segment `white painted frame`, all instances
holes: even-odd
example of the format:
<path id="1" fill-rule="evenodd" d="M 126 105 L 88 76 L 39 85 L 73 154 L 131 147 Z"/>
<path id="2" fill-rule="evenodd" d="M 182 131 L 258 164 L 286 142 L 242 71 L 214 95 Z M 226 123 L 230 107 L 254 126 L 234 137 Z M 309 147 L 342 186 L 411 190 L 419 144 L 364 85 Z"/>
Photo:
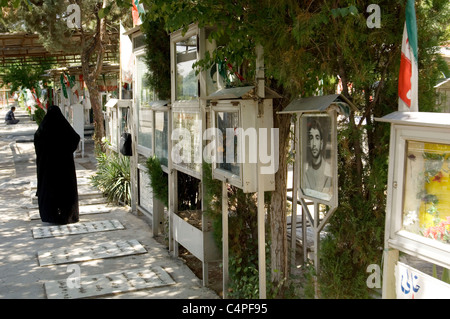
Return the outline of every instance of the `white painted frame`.
<path id="1" fill-rule="evenodd" d="M 396 299 L 396 282 L 395 273 L 400 251 L 450 269 L 450 253 L 448 245 L 401 230 L 401 220 L 403 211 L 404 179 L 405 171 L 404 167 L 406 152 L 406 141 L 410 140 L 444 144 L 450 144 L 450 114 L 425 112 L 394 112 L 381 118 L 376 118 L 377 121 L 390 123 L 390 141 L 386 212 L 385 233 L 383 257 L 383 275 L 382 298 L 387 299 Z"/>
<path id="2" fill-rule="evenodd" d="M 392 152 L 389 161 L 389 166 L 393 168 L 392 174 L 389 175 L 388 186 L 388 198 L 391 198 L 386 208 L 386 234 L 389 247 L 403 251 L 409 254 L 426 260 L 433 263 L 450 269 L 450 245 L 435 241 L 425 237 L 402 230 L 402 221 L 404 186 L 404 164 L 406 161 L 406 144 L 409 140 L 413 141 L 443 144 L 450 144 L 450 129 L 436 128 L 427 128 L 427 130 L 418 130 L 416 126 L 394 125 L 393 130 L 394 140 L 392 141 L 395 148 L 391 149 Z"/>
<path id="3" fill-rule="evenodd" d="M 181 111 L 198 113 L 201 124 L 201 134 L 202 136 L 206 128 L 206 102 L 203 98 L 207 97 L 206 88 L 205 73 L 203 70 L 198 76 L 198 96 L 190 100 L 176 100 L 176 43 L 192 36 L 197 36 L 197 60 L 204 55 L 206 48 L 205 41 L 205 30 L 196 24 L 192 24 L 188 28 L 187 32 L 183 34 L 183 30 L 179 30 L 171 34 L 170 44 L 171 60 L 171 107 L 169 113 L 169 159 L 168 163 L 169 181 L 169 250 L 173 252 L 174 256 L 178 256 L 178 242 L 182 245 L 202 261 L 203 279 L 203 285 L 208 286 L 208 266 L 209 262 L 220 260 L 220 253 L 214 243 L 211 231 L 206 231 L 205 227 L 206 223 L 206 216 L 202 216 L 203 229 L 200 231 L 176 215 L 178 204 L 178 191 L 177 178 L 178 172 L 182 172 L 194 177 L 202 181 L 202 166 L 200 163 L 200 172 L 194 171 L 183 166 L 173 162 L 171 153 L 174 143 L 172 136 L 174 116 L 174 112 Z M 203 136 L 200 137 L 201 149 L 201 156 L 203 162 Z M 202 211 L 204 211 L 204 203 L 202 198 Z M 201 183 L 202 194 L 205 186 Z"/>
<path id="4" fill-rule="evenodd" d="M 300 130 L 300 158 L 298 171 L 300 175 L 299 181 L 303 180 L 302 179 L 304 164 L 306 157 L 305 152 L 308 152 L 307 147 L 307 136 L 302 135 L 304 132 L 302 125 L 302 121 L 305 116 L 311 117 L 312 116 L 328 116 L 330 119 L 330 126 L 328 134 L 331 145 L 331 155 L 329 159 L 332 173 L 332 188 L 331 197 L 329 200 L 305 194 L 300 182 L 298 188 L 299 194 L 302 198 L 308 199 L 316 203 L 330 206 L 332 208 L 336 208 L 338 205 L 338 179 L 337 156 L 338 151 L 337 148 L 337 116 L 336 111 L 328 111 L 330 112 L 310 113 L 301 113 L 298 119 Z"/>
<path id="5" fill-rule="evenodd" d="M 270 130 L 273 126 L 273 108 L 271 99 L 264 99 L 259 105 L 258 101 L 250 100 L 220 100 L 211 107 L 211 123 L 213 128 L 217 128 L 216 117 L 216 112 L 238 112 L 239 120 L 239 127 L 245 131 L 250 128 L 254 128 L 257 133 L 257 139 L 256 143 L 259 144 L 262 137 L 259 133 L 259 128 L 266 128 Z M 275 181 L 274 174 L 258 174 L 258 170 L 265 165 L 258 164 L 259 160 L 259 145 L 254 149 L 257 149 L 256 162 L 252 163 L 247 160 L 252 149 L 250 144 L 245 141 L 245 136 L 241 135 L 239 143 L 243 163 L 239 163 L 240 169 L 240 177 L 228 171 L 218 168 L 214 158 L 212 161 L 213 178 L 226 182 L 241 189 L 246 193 L 258 192 L 258 175 L 261 178 L 265 191 L 275 191 Z M 261 143 L 266 143 L 269 151 L 271 145 L 270 136 L 265 140 L 261 140 Z M 271 154 L 273 162 L 275 160 L 274 155 Z"/>
<path id="6" fill-rule="evenodd" d="M 239 176 L 228 171 L 218 167 L 218 163 L 217 159 L 219 155 L 218 148 L 217 140 L 218 136 L 214 136 L 215 146 L 215 156 L 212 160 L 212 166 L 213 178 L 223 181 L 225 181 L 230 184 L 239 188 L 243 189 L 243 164 L 239 162 Z M 217 113 L 220 112 L 237 113 L 239 121 L 239 127 L 241 127 L 243 122 L 242 120 L 240 106 L 232 106 L 231 103 L 221 103 L 216 106 L 212 107 L 211 116 L 211 122 L 213 127 L 217 129 Z M 240 151 L 245 151 L 244 149 Z"/>

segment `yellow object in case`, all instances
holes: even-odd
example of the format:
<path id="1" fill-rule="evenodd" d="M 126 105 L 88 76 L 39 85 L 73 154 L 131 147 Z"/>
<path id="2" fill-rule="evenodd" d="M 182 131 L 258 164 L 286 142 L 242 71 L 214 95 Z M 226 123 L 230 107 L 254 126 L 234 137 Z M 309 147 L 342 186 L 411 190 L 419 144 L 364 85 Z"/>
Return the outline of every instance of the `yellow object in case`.
<path id="1" fill-rule="evenodd" d="M 443 164 L 441 169 L 434 176 L 430 176 L 428 181 L 425 181 L 425 188 L 426 194 L 436 196 L 437 202 L 435 205 L 440 221 L 445 221 L 450 214 L 450 169 L 449 165 L 450 155 L 450 145 L 429 143 L 424 143 L 424 152 L 443 156 Z M 421 228 L 428 228 L 433 226 L 437 226 L 436 217 L 432 214 L 428 213 L 427 211 L 433 204 L 429 202 L 422 201 L 419 218 Z"/>

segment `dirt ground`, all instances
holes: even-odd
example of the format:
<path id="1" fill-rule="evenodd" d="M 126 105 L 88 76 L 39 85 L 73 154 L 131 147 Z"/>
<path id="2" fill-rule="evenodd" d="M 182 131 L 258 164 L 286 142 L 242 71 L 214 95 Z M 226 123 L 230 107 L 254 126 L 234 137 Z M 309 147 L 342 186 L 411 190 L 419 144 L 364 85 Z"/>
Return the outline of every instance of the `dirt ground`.
<path id="1" fill-rule="evenodd" d="M 209 264 L 209 278 L 207 287 L 211 289 L 217 293 L 223 299 L 223 274 L 221 264 L 221 262 L 213 262 Z M 202 266 L 202 262 L 197 258 L 190 253 L 187 249 L 180 245 L 179 248 L 179 256 L 199 279 L 202 280 L 203 278 Z M 292 278 L 295 288 L 295 297 L 299 297 L 303 294 L 302 289 L 302 282 L 303 274 L 302 269 L 300 265 L 293 269 Z M 301 264 L 302 258 L 301 249 L 297 247 L 296 264 Z M 157 236 L 156 239 L 158 241 L 162 244 L 167 245 L 167 243 L 164 236 Z"/>
<path id="2" fill-rule="evenodd" d="M 221 262 L 209 262 L 208 276 L 209 275 L 207 287 L 213 290 L 221 297 L 223 297 L 223 274 L 221 266 Z M 179 245 L 179 256 L 199 279 L 203 281 L 203 266 L 201 261 L 181 245 Z M 177 214 L 192 225 L 199 229 L 202 227 L 201 212 L 199 211 L 184 211 Z M 167 246 L 167 241 L 165 236 L 157 236 L 155 239 L 162 244 Z"/>

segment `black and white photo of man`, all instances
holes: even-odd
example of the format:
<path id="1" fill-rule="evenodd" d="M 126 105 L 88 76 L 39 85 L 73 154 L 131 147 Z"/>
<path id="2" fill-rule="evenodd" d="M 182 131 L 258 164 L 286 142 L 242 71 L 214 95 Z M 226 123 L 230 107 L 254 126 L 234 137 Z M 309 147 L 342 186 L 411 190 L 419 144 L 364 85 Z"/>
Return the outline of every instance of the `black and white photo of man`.
<path id="1" fill-rule="evenodd" d="M 307 117 L 306 124 L 307 125 L 306 132 L 306 160 L 303 167 L 302 187 L 307 195 L 329 200 L 331 196 L 332 178 L 332 168 L 326 155 L 326 136 L 329 135 L 325 129 L 329 129 L 329 117 L 323 117 L 313 116 L 311 117 Z"/>

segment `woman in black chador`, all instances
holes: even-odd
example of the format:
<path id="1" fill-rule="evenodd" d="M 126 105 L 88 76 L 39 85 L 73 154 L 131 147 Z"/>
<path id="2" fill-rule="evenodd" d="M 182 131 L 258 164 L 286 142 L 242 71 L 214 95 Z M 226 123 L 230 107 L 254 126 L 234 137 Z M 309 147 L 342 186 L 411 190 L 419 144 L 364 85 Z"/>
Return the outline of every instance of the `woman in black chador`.
<path id="1" fill-rule="evenodd" d="M 78 195 L 76 174 L 73 154 L 77 148 L 80 140 L 80 137 L 65 118 L 57 105 L 51 105 L 34 135 L 34 142 L 36 155 L 37 173 L 37 192 L 40 216 L 42 221 L 51 223 L 62 224 L 76 223 L 79 219 Z"/>

